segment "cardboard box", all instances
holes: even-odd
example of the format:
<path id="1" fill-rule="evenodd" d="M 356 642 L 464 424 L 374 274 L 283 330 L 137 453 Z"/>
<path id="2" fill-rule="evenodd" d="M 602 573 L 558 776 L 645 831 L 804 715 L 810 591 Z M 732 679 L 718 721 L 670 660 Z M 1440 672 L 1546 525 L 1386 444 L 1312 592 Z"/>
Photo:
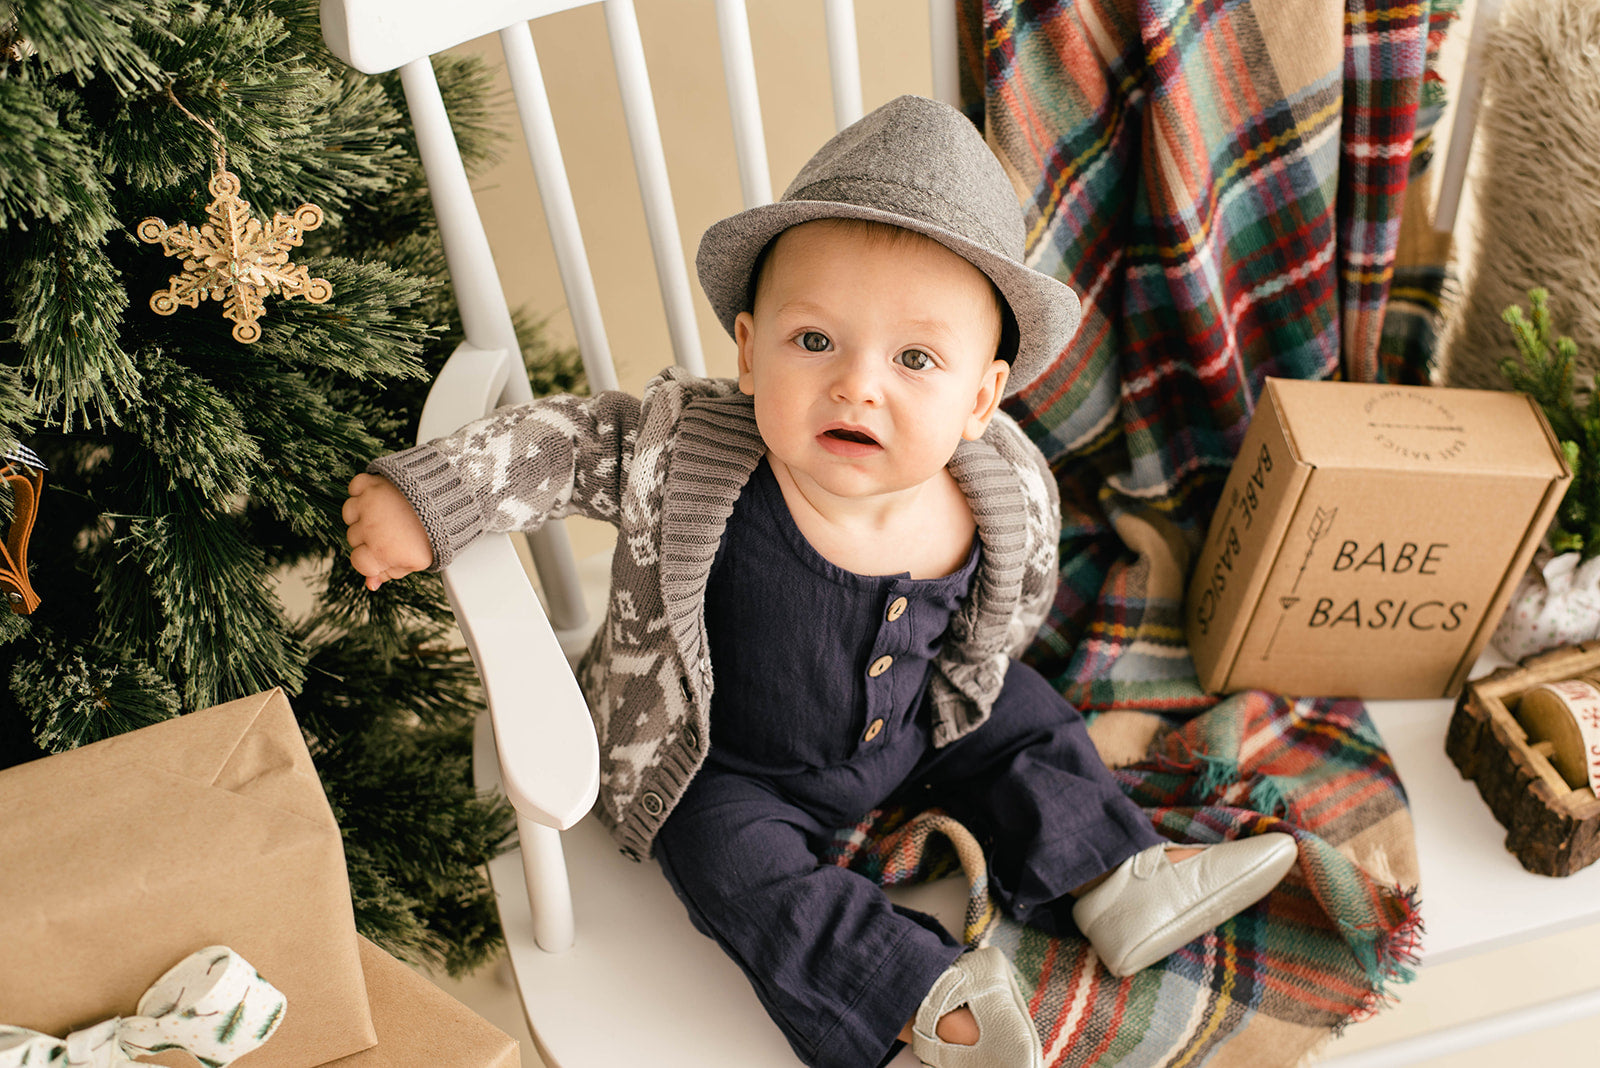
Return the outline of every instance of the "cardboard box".
<path id="1" fill-rule="evenodd" d="M 1185 607 L 1187 638 L 1201 684 L 1212 693 L 1258 688 L 1290 695 L 1413 698 L 1455 694 L 1487 640 L 1559 504 L 1571 476 L 1539 407 L 1523 395 L 1504 392 L 1268 379 L 1192 575 Z"/>
<path id="2" fill-rule="evenodd" d="M 369 1049 L 329 1063 L 326 1068 L 521 1068 L 519 1043 L 502 1031 L 363 937 L 360 941 L 360 959 L 364 972 L 378 1044 Z"/>
<path id="3" fill-rule="evenodd" d="M 308 1068 L 370 1047 L 376 1042 L 356 939 L 340 834 L 286 698 L 276 690 L 189 714 L 0 773 L 0 1021 L 57 1036 L 114 1016 L 133 1015 L 139 996 L 174 963 L 204 945 L 228 945 L 242 956 L 289 999 L 284 1021 L 270 1041 L 247 1057 L 251 1068 Z"/>

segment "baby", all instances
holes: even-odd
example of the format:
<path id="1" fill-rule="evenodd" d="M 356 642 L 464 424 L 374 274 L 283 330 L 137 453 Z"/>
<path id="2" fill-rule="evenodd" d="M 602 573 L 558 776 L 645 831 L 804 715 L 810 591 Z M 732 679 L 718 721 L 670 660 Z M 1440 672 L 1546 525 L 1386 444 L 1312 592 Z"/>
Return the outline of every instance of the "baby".
<path id="1" fill-rule="evenodd" d="M 480 532 L 525 529 L 576 511 L 619 526 L 607 615 L 579 672 L 603 750 L 600 817 L 634 860 L 653 855 L 697 926 L 730 954 L 805 1064 L 851 1068 L 884 1064 L 905 1040 L 927 1065 L 1009 1068 L 1041 1064 L 1039 1043 L 1010 963 L 993 947 L 965 952 L 933 919 L 892 904 L 875 883 L 818 859 L 833 831 L 888 803 L 944 807 L 985 845 L 995 899 L 1013 916 L 1051 932 L 1083 934 L 1112 973 L 1129 976 L 1263 897 L 1295 861 L 1292 838 L 1276 833 L 1198 848 L 1170 846 L 1104 768 L 1077 712 L 1017 656 L 1043 621 L 1056 584 L 1060 502 L 1046 461 L 999 405 L 1061 356 L 1078 324 L 1079 302 L 1065 285 L 1022 264 L 1023 217 L 1005 174 L 972 125 L 952 107 L 902 96 L 826 143 L 779 200 L 711 226 L 696 257 L 701 283 L 738 350 L 737 381 L 697 380 L 669 369 L 637 397 L 552 398 L 504 409 L 450 437 L 381 459 L 352 481 L 344 509 L 354 564 L 372 587 L 422 568 L 441 568 Z"/>

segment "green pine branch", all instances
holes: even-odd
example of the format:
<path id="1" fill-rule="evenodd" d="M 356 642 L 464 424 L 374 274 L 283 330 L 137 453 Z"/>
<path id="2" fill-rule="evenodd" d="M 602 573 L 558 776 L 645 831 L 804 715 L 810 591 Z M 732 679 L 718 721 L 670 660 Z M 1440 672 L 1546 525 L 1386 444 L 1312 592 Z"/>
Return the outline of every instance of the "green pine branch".
<path id="1" fill-rule="evenodd" d="M 1548 536 L 1549 547 L 1556 552 L 1579 551 L 1585 559 L 1600 554 L 1600 396 L 1592 381 L 1580 391 L 1587 399 L 1581 403 L 1575 376 L 1576 343 L 1569 337 L 1554 335 L 1545 288 L 1530 289 L 1528 314 L 1518 305 L 1509 306 L 1501 316 L 1513 332 L 1519 358 L 1502 360 L 1500 370 L 1514 389 L 1528 394 L 1540 405 L 1557 437 L 1574 477 L 1559 507 Z"/>
<path id="2" fill-rule="evenodd" d="M 93 646 L 66 647 L 43 641 L 17 662 L 10 677 L 11 692 L 30 720 L 34 738 L 48 752 L 63 751 L 165 720 L 180 713 L 180 699 L 170 682 L 147 663 L 119 649 Z"/>
<path id="3" fill-rule="evenodd" d="M 491 959 L 501 944 L 493 897 L 481 867 L 505 849 L 515 830 L 514 814 L 503 798 L 480 798 L 472 784 L 469 750 L 475 716 L 481 707 L 475 670 L 466 652 L 445 642 L 446 627 L 413 619 L 398 627 L 374 623 L 351 630 L 345 620 L 325 614 L 312 618 L 299 633 L 311 652 L 307 681 L 295 704 L 311 743 L 312 753 L 343 830 L 358 922 L 401 959 L 461 974 Z M 439 871 L 472 871 L 472 879 L 440 880 Z M 398 657 L 389 653 L 397 636 L 404 647 Z M 416 776 L 417 766 L 429 767 L 431 775 Z M 425 702 L 414 699 L 420 689 L 428 693 Z"/>
<path id="4" fill-rule="evenodd" d="M 81 85 L 98 76 L 120 92 L 132 92 L 137 86 L 159 84 L 160 71 L 137 39 L 142 35 L 162 35 L 172 9 L 169 0 L 100 0 L 95 4 L 72 0 L 29 0 L 25 3 L 0 2 L 0 51 L 14 51 L 22 56 L 44 55 L 56 74 L 69 75 Z"/>

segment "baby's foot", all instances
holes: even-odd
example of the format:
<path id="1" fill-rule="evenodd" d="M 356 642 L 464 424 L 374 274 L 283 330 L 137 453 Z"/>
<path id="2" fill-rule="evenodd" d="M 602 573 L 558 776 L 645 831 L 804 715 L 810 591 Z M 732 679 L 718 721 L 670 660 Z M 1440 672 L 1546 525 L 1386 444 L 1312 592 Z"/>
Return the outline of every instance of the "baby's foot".
<path id="1" fill-rule="evenodd" d="M 938 1020 L 935 1031 L 936 1037 L 947 1043 L 969 1046 L 976 1044 L 981 1034 L 975 1017 L 968 1006 L 964 1005 L 948 1012 Z"/>
<path id="2" fill-rule="evenodd" d="M 980 1035 L 976 1020 L 968 1006 L 962 1005 L 939 1018 L 935 1028 L 935 1036 L 944 1042 L 959 1045 L 975 1045 Z M 908 1046 L 914 1041 L 914 1018 L 906 1023 L 896 1038 Z"/>
<path id="3" fill-rule="evenodd" d="M 1079 897 L 1073 909 L 1073 918 L 1111 973 L 1124 977 L 1151 965 L 1261 899 L 1279 882 L 1298 857 L 1293 837 L 1276 831 L 1266 834 L 1208 846 L 1194 853 L 1169 855 L 1167 844 L 1154 846 L 1128 859 Z"/>
<path id="4" fill-rule="evenodd" d="M 1009 961 L 996 947 L 987 947 L 962 955 L 936 981 L 919 1007 L 913 1022 L 911 1044 L 913 1053 L 930 1068 L 1041 1068 L 1042 1062 L 1039 1040 Z"/>

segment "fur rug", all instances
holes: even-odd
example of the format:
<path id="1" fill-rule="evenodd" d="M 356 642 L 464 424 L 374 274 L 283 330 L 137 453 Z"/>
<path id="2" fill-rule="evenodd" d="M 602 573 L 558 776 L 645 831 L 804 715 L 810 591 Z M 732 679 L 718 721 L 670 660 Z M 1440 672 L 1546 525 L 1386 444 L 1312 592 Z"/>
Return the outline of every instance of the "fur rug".
<path id="1" fill-rule="evenodd" d="M 1580 382 L 1600 367 L 1600 119 L 1600 0 L 1510 0 L 1486 43 L 1483 71 L 1484 89 L 1476 136 L 1479 141 L 1472 179 L 1477 198 L 1478 232 L 1473 271 L 1445 343 L 1441 369 L 1446 385 L 1507 389 L 1497 363 L 1517 354 L 1510 331 L 1499 316 L 1509 304 L 1527 305 L 1526 290 L 1537 285 L 1549 289 L 1553 327 L 1577 341 Z"/>

